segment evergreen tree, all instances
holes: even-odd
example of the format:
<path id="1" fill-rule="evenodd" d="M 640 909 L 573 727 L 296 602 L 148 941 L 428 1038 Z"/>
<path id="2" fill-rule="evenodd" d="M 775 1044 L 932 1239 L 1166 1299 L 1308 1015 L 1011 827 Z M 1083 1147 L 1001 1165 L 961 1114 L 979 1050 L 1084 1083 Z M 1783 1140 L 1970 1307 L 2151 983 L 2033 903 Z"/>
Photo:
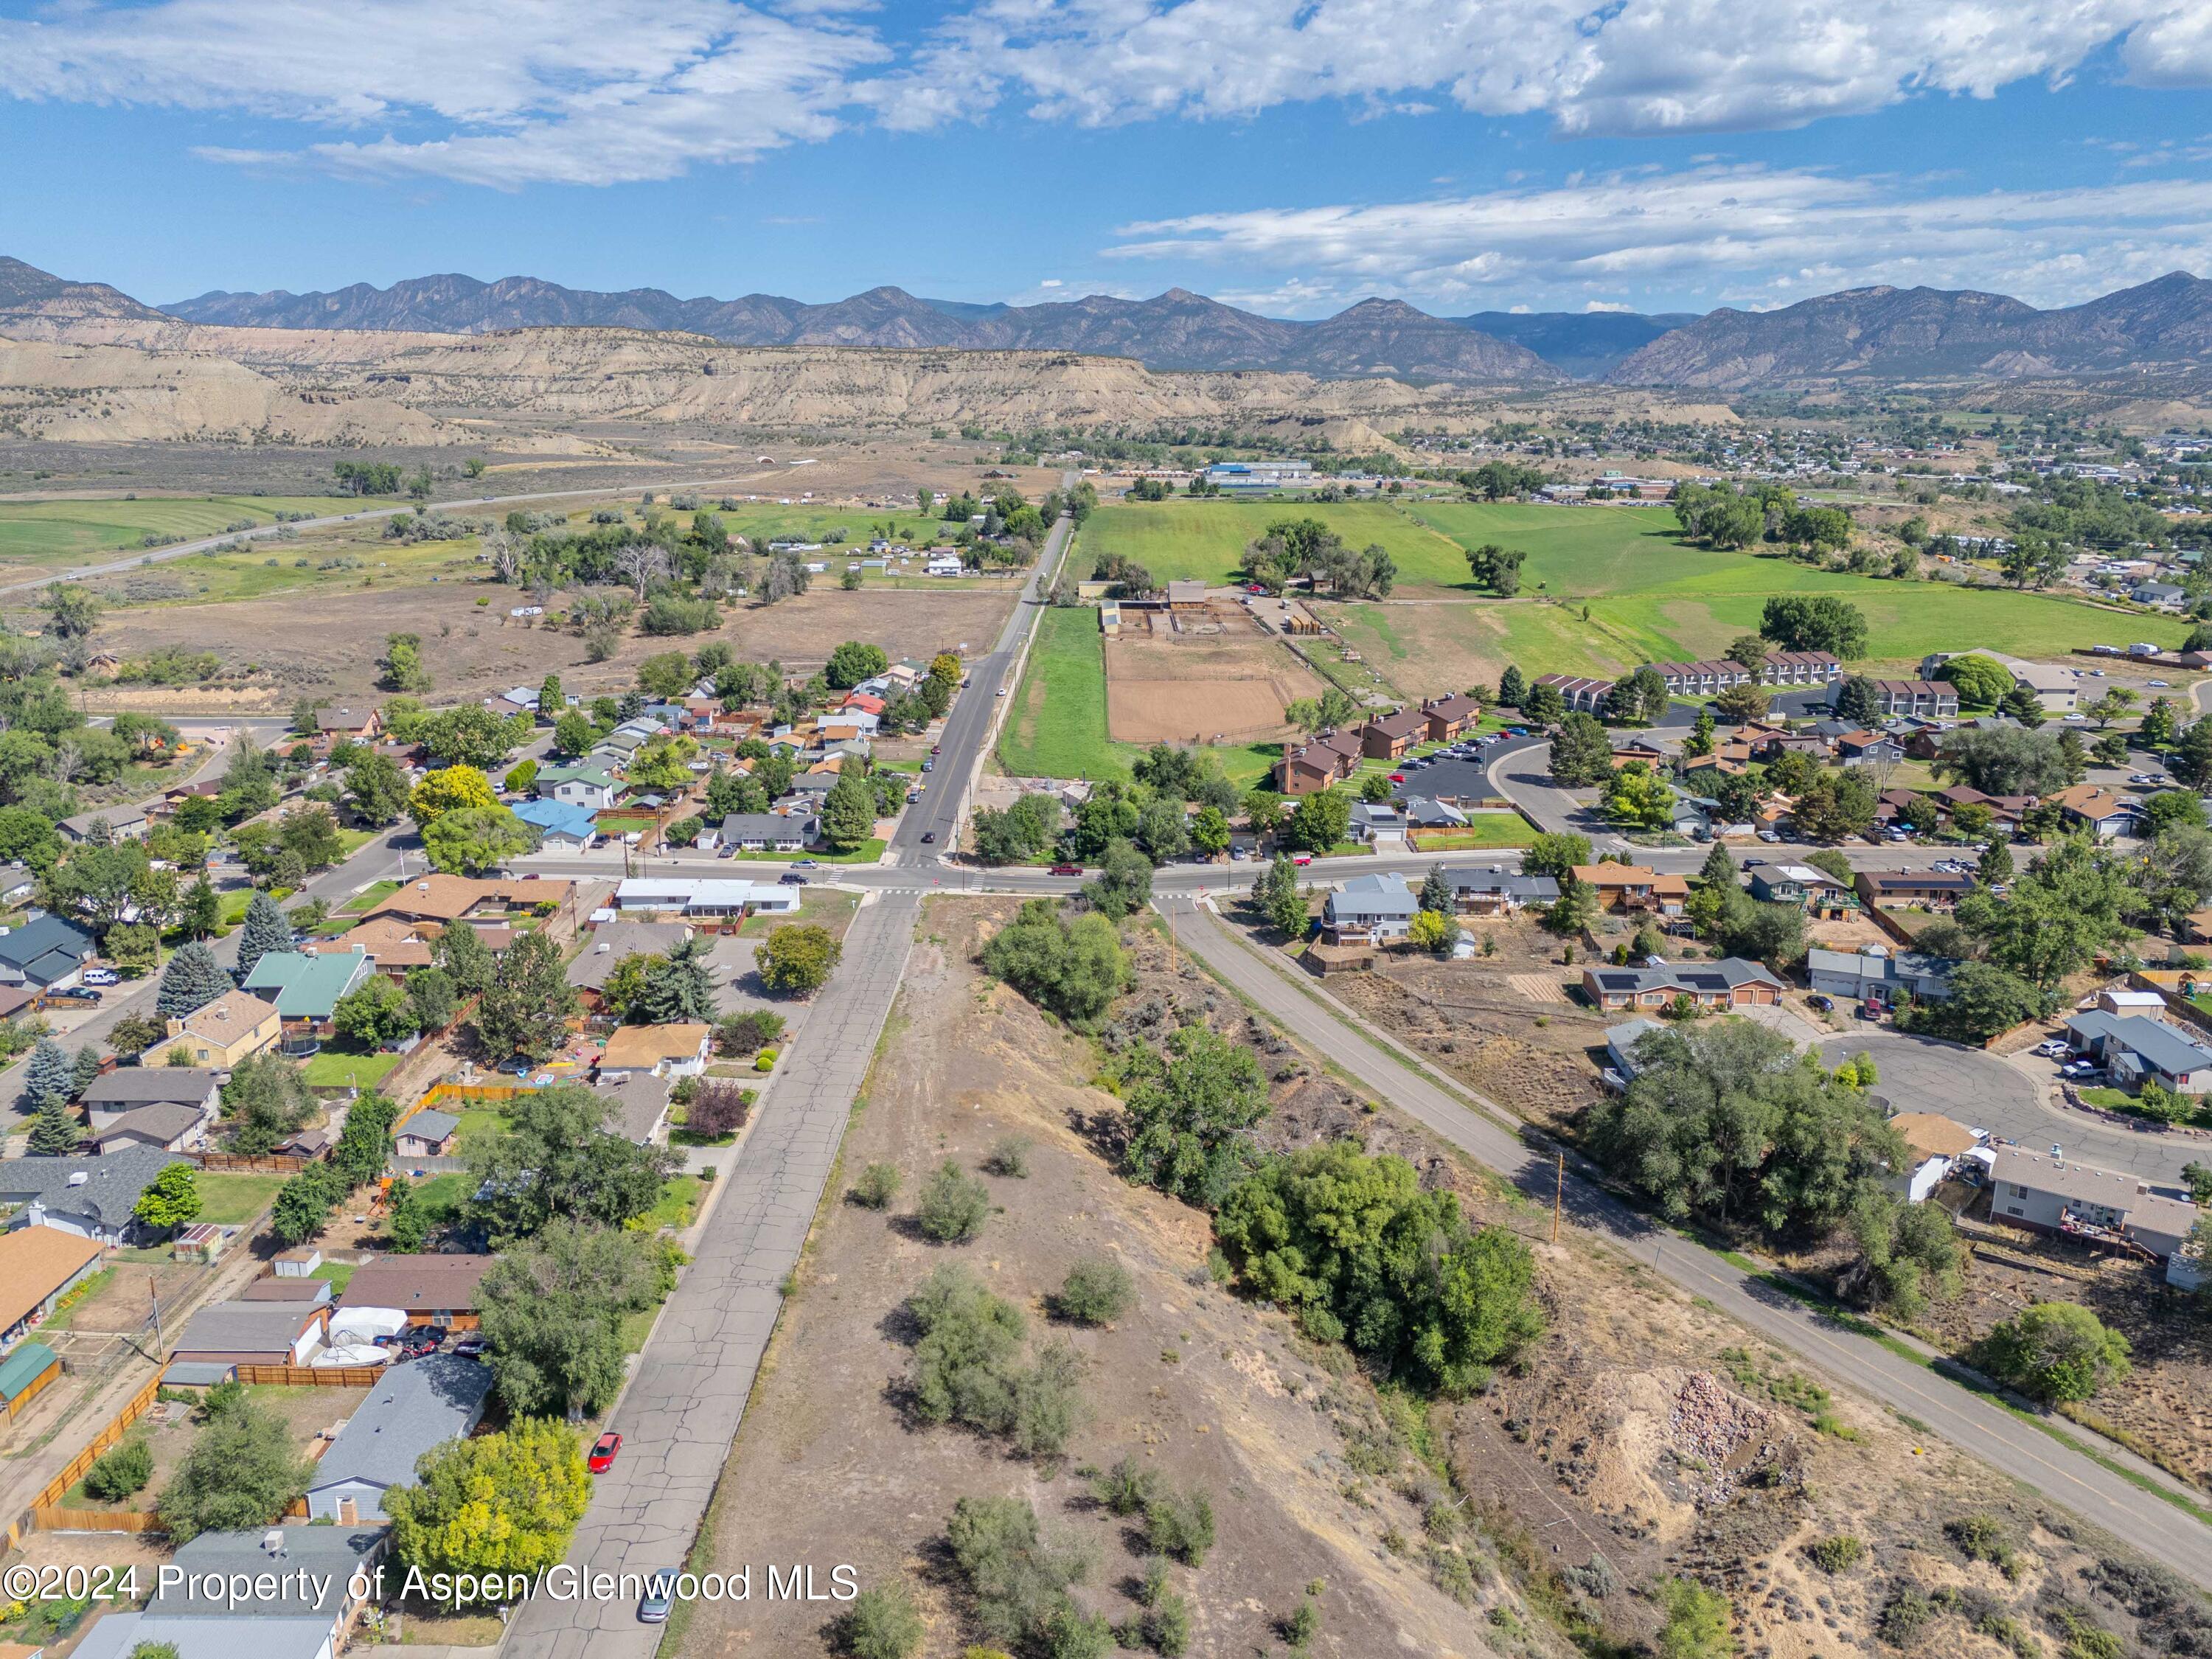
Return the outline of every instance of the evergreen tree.
<path id="1" fill-rule="evenodd" d="M 40 1037 L 33 1048 L 25 1073 L 24 1099 L 35 1109 L 42 1109 L 52 1103 L 65 1105 L 74 1098 L 76 1089 L 74 1066 L 68 1054 L 51 1036 Z"/>
<path id="2" fill-rule="evenodd" d="M 1419 904 L 1422 910 L 1442 915 L 1450 915 L 1454 909 L 1454 898 L 1451 886 L 1440 866 L 1431 863 L 1421 884 L 1419 894 Z"/>
<path id="3" fill-rule="evenodd" d="M 65 1099 L 51 1099 L 40 1104 L 33 1115 L 27 1151 L 34 1157 L 60 1157 L 76 1152 L 82 1132 L 76 1113 Z"/>
<path id="4" fill-rule="evenodd" d="M 204 939 L 212 936 L 221 926 L 221 902 L 206 873 L 203 872 L 185 894 L 180 921 L 184 930 L 194 939 Z"/>
<path id="5" fill-rule="evenodd" d="M 1528 690 L 1526 679 L 1517 665 L 1509 665 L 1503 672 L 1499 684 L 1498 701 L 1502 705 L 1517 708 L 1522 706 Z"/>
<path id="6" fill-rule="evenodd" d="M 1685 741 L 1682 752 L 1686 757 L 1699 757 L 1711 754 L 1715 746 L 1714 736 L 1716 723 L 1710 708 L 1699 709 L 1690 735 Z"/>
<path id="7" fill-rule="evenodd" d="M 702 936 L 690 935 L 646 969 L 639 993 L 629 1006 L 629 1016 L 635 1021 L 656 1024 L 690 1022 L 711 1024 L 716 1017 L 713 981 L 707 963 L 708 948 Z"/>
<path id="8" fill-rule="evenodd" d="M 100 1075 L 100 1059 L 95 1044 L 88 1042 L 75 1054 L 72 1068 L 71 1098 L 82 1096 Z"/>
<path id="9" fill-rule="evenodd" d="M 173 956 L 160 981 L 156 1005 L 161 1015 L 171 1018 L 183 1018 L 234 988 L 229 976 L 218 963 L 206 944 L 195 940 L 180 947 Z"/>
<path id="10" fill-rule="evenodd" d="M 1699 873 L 1700 884 L 1735 886 L 1737 877 L 1736 866 L 1726 847 L 1717 840 L 1711 847 Z"/>
<path id="11" fill-rule="evenodd" d="M 834 849 L 847 852 L 865 843 L 872 834 L 876 819 L 874 791 L 856 770 L 847 770 L 824 796 L 821 817 L 821 831 L 823 840 Z"/>
<path id="12" fill-rule="evenodd" d="M 540 687 L 538 714 L 539 719 L 549 722 L 556 720 L 565 709 L 565 696 L 561 678 L 557 673 L 547 673 Z"/>
<path id="13" fill-rule="evenodd" d="M 2014 872 L 2014 861 L 2008 848 L 2002 841 L 1994 839 L 1984 846 L 1978 861 L 1977 878 L 1984 886 L 1995 886 L 2009 881 Z"/>
<path id="14" fill-rule="evenodd" d="M 236 971 L 241 981 L 265 953 L 291 951 L 294 948 L 292 930 L 276 900 L 265 892 L 256 892 L 248 903 L 240 933 Z"/>
<path id="15" fill-rule="evenodd" d="M 465 923 L 458 922 L 447 927 L 437 942 L 434 951 L 436 963 L 451 978 L 457 992 L 463 996 L 479 995 L 493 982 L 495 963 L 491 951 L 474 929 Z"/>

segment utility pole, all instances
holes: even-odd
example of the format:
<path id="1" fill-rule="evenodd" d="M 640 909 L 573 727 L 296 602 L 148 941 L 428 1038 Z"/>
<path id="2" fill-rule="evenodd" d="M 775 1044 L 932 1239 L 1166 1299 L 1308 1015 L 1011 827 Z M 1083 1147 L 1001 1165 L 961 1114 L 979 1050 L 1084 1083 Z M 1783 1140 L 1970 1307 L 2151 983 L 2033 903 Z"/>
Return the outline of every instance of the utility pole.
<path id="1" fill-rule="evenodd" d="M 1556 1244 L 1559 1241 L 1563 1206 L 1564 1176 L 1564 1156 L 1562 1152 L 1555 1152 L 1555 1201 L 1552 1232 L 1552 1242 Z"/>

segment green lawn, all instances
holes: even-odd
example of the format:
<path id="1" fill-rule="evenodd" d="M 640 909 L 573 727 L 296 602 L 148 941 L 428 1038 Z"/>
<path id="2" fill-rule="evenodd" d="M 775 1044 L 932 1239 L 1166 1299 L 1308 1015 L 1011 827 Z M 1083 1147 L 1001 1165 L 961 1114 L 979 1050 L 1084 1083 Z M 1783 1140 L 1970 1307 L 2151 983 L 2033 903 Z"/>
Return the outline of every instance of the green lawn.
<path id="1" fill-rule="evenodd" d="M 1464 589 L 1468 580 L 1463 549 L 1449 537 L 1382 503 L 1258 502 L 1181 499 L 1156 503 L 1120 502 L 1100 506 L 1085 521 L 1074 568 L 1086 577 L 1098 556 L 1115 552 L 1142 564 L 1158 580 L 1192 577 L 1224 584 L 1243 569 L 1243 548 L 1273 523 L 1287 519 L 1318 518 L 1356 549 L 1380 542 L 1395 560 L 1400 589 Z"/>
<path id="2" fill-rule="evenodd" d="M 498 1138 L 509 1133 L 508 1114 L 498 1106 L 471 1107 L 458 1114 L 459 1123 L 458 1134 L 460 1149 L 465 1153 L 486 1140 Z"/>
<path id="3" fill-rule="evenodd" d="M 415 1184 L 416 1197 L 432 1226 L 445 1226 L 459 1220 L 465 1210 L 475 1184 L 465 1171 L 449 1171 L 436 1175 Z"/>
<path id="4" fill-rule="evenodd" d="M 243 1225 L 258 1218 L 266 1209 L 286 1177 L 276 1175 L 201 1171 L 196 1177 L 196 1188 L 202 1201 L 198 1221 L 229 1226 Z"/>
<path id="5" fill-rule="evenodd" d="M 257 526 L 270 524 L 278 509 L 325 516 L 358 510 L 366 503 L 349 497 L 270 497 L 234 495 L 89 500 L 56 500 L 0 503 L 0 559 L 73 563 L 104 553 L 136 549 L 149 532 L 161 532 L 190 541 L 222 533 L 230 524 L 250 519 Z"/>
<path id="6" fill-rule="evenodd" d="M 340 1040 L 329 1042 L 303 1066 L 302 1076 L 310 1088 L 343 1088 L 350 1085 L 365 1090 L 374 1087 L 397 1066 L 404 1056 L 393 1052 L 362 1050 Z"/>
<path id="7" fill-rule="evenodd" d="M 352 1277 L 358 1270 L 358 1264 L 325 1261 L 314 1269 L 310 1277 L 329 1282 L 332 1288 L 331 1293 L 334 1297 L 343 1294 Z"/>
<path id="8" fill-rule="evenodd" d="M 1089 607 L 1045 609 L 1025 672 L 1002 732 L 997 755 L 1010 775 L 1092 779 L 1126 778 L 1140 747 L 1115 741 L 1107 737 L 1104 661 L 1096 611 Z M 1280 754 L 1280 744 L 1265 743 L 1208 748 L 1231 781 L 1242 790 L 1260 783 Z"/>
<path id="9" fill-rule="evenodd" d="M 811 856 L 822 865 L 844 865 L 874 863 L 879 861 L 888 844 L 886 838 L 872 837 L 855 848 L 842 853 L 826 850 L 812 851 L 795 856 Z M 760 851 L 738 851 L 732 855 L 733 861 L 758 861 L 790 862 L 795 855 L 788 853 L 763 850 Z"/>
<path id="10" fill-rule="evenodd" d="M 397 881 L 386 879 L 375 882 L 338 908 L 342 913 L 356 914 L 364 912 L 398 890 L 399 884 Z"/>
<path id="11" fill-rule="evenodd" d="M 1536 832 L 1528 822 L 1514 812 L 1470 813 L 1467 828 L 1419 835 L 1419 846 L 1421 850 L 1444 851 L 1526 847 L 1531 845 Z"/>
<path id="12" fill-rule="evenodd" d="M 690 1227 L 703 1194 L 705 1183 L 696 1176 L 680 1175 L 668 1179 L 655 1206 L 641 1219 L 647 1231 L 665 1228 L 679 1233 Z"/>
<path id="13" fill-rule="evenodd" d="M 746 917 L 738 928 L 740 937 L 763 937 L 781 925 L 808 924 L 823 927 L 842 938 L 860 902 L 858 893 L 811 887 L 803 891 L 798 915 L 787 916 L 756 913 Z"/>

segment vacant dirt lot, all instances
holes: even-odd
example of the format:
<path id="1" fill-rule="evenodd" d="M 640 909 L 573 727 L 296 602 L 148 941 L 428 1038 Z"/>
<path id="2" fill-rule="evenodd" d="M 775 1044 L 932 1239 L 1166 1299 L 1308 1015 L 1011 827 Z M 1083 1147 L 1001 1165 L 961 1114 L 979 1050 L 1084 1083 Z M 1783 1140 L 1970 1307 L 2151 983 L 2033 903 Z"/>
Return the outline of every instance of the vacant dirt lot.
<path id="1" fill-rule="evenodd" d="M 1105 641 L 1109 733 L 1119 742 L 1239 743 L 1284 734 L 1284 706 L 1295 698 L 1319 696 L 1326 684 L 1277 640 L 1261 631 L 1233 602 L 1217 599 L 1203 617 L 1124 611 L 1121 635 Z"/>
<path id="2" fill-rule="evenodd" d="M 574 633 L 533 627 L 505 613 L 523 597 L 512 586 L 473 583 L 443 583 L 115 612 L 99 629 L 99 645 L 129 659 L 163 647 L 216 651 L 231 665 L 260 666 L 273 678 L 267 706 L 283 709 L 302 690 L 346 697 L 373 692 L 385 639 L 392 633 L 419 633 L 438 702 L 489 694 L 557 672 L 571 693 L 629 690 L 639 659 L 671 648 L 695 651 L 711 637 L 725 640 L 744 660 L 777 660 L 800 675 L 812 672 L 842 640 L 858 639 L 880 644 L 892 657 L 924 656 L 962 644 L 986 649 L 1005 621 L 1012 596 L 964 591 L 841 590 L 829 584 L 769 608 L 743 602 L 726 610 L 720 634 L 672 639 L 628 635 L 614 659 L 588 664 L 583 640 Z"/>

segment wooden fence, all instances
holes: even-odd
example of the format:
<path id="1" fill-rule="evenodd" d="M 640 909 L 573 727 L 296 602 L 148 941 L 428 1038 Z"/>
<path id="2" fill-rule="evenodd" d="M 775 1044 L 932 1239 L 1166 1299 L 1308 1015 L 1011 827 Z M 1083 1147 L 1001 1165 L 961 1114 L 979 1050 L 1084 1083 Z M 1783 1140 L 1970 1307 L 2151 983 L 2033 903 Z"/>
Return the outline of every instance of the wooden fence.
<path id="1" fill-rule="evenodd" d="M 289 1175 L 297 1173 L 314 1160 L 295 1155 L 264 1154 L 247 1155 L 210 1152 L 198 1154 L 202 1170 L 211 1171 Z"/>
<path id="2" fill-rule="evenodd" d="M 157 1370 L 119 1410 L 116 1415 L 35 1497 L 29 1510 L 6 1528 L 5 1538 L 9 1548 L 19 1545 L 22 1537 L 46 1524 L 40 1518 L 41 1512 L 76 1513 L 57 1510 L 59 1500 L 100 1455 L 119 1441 L 127 1429 L 156 1401 L 161 1389 L 161 1375 Z M 118 1528 L 88 1528 L 94 1530 L 125 1530 Z"/>
<path id="3" fill-rule="evenodd" d="M 288 1365 L 241 1364 L 235 1367 L 236 1380 L 247 1385 L 303 1386 L 337 1388 L 373 1388 L 386 1374 L 384 1366 L 342 1366 L 314 1367 Z"/>
<path id="4" fill-rule="evenodd" d="M 100 1510 L 40 1505 L 32 1511 L 35 1530 L 49 1532 L 142 1534 L 163 1530 L 159 1516 L 154 1512 Z"/>

